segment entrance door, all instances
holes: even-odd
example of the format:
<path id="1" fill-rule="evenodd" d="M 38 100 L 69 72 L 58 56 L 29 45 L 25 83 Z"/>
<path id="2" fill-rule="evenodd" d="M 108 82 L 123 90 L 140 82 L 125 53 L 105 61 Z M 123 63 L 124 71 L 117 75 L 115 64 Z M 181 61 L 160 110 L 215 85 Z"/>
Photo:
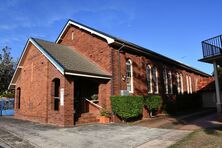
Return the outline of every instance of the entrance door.
<path id="1" fill-rule="evenodd" d="M 83 113 L 89 112 L 88 111 L 87 107 L 85 103 L 85 98 L 90 99 L 92 95 L 97 94 L 98 94 L 98 82 L 97 84 L 95 80 L 88 79 L 84 78 L 86 79 L 81 79 L 75 80 L 74 85 L 74 108 L 75 112 L 74 117 L 75 122 L 79 120 L 77 119 L 82 116 L 80 115 Z"/>

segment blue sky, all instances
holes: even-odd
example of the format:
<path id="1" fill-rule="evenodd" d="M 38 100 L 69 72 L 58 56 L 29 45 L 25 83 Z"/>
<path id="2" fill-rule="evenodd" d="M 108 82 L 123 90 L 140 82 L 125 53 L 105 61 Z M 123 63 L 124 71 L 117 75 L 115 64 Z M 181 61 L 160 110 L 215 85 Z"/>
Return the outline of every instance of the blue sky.
<path id="1" fill-rule="evenodd" d="M 1 1 L 0 10 L 0 49 L 7 45 L 12 48 L 11 52 L 15 59 L 19 58 L 27 40 L 30 37 L 36 37 L 51 41 L 55 41 L 68 19 L 72 19 L 97 29 L 132 42 L 169 57 L 201 70 L 208 73 L 212 73 L 212 65 L 196 61 L 202 57 L 201 41 L 208 38 L 221 34 L 222 34 L 222 21 L 221 16 L 222 0 L 114 0 L 110 1 L 106 0 L 42 0 L 5 0 Z"/>

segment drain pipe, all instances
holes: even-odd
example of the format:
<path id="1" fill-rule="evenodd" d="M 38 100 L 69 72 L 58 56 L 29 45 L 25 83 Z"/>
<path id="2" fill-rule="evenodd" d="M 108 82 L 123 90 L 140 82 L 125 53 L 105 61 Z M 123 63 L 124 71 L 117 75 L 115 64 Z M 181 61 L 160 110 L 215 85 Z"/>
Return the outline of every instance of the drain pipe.
<path id="1" fill-rule="evenodd" d="M 118 77 L 119 89 L 119 96 L 121 92 L 121 70 L 120 57 L 120 53 L 121 49 L 123 49 L 125 45 L 123 43 L 122 45 L 118 50 L 118 75 L 119 79 Z"/>

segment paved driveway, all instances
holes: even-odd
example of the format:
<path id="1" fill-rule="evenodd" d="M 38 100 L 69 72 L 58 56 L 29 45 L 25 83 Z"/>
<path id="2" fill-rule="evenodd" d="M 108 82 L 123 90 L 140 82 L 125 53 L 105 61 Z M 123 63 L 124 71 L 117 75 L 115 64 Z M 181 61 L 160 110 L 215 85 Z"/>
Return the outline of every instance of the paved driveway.
<path id="1" fill-rule="evenodd" d="M 30 122 L 12 119 L 10 118 L 0 118 L 0 143 L 8 145 L 12 147 L 41 147 L 54 148 L 69 147 L 88 148 L 86 147 L 95 148 L 105 148 L 103 147 L 115 148 L 146 147 L 166 147 L 174 143 L 179 140 L 191 132 L 183 130 L 165 129 L 149 128 L 137 126 L 130 126 L 119 124 L 107 124 L 105 125 L 101 124 L 97 124 L 85 125 L 77 127 L 71 128 L 58 128 L 58 127 L 42 125 Z"/>

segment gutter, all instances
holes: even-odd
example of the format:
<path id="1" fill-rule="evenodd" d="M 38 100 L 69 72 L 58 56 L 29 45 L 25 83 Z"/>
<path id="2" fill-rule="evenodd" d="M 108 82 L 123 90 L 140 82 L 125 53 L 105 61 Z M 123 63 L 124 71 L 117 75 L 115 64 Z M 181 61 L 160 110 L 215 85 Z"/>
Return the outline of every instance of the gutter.
<path id="1" fill-rule="evenodd" d="M 123 43 L 122 45 L 118 50 L 118 77 L 119 91 L 119 95 L 121 92 L 120 93 L 121 90 L 121 69 L 120 56 L 120 52 L 125 46 Z"/>

